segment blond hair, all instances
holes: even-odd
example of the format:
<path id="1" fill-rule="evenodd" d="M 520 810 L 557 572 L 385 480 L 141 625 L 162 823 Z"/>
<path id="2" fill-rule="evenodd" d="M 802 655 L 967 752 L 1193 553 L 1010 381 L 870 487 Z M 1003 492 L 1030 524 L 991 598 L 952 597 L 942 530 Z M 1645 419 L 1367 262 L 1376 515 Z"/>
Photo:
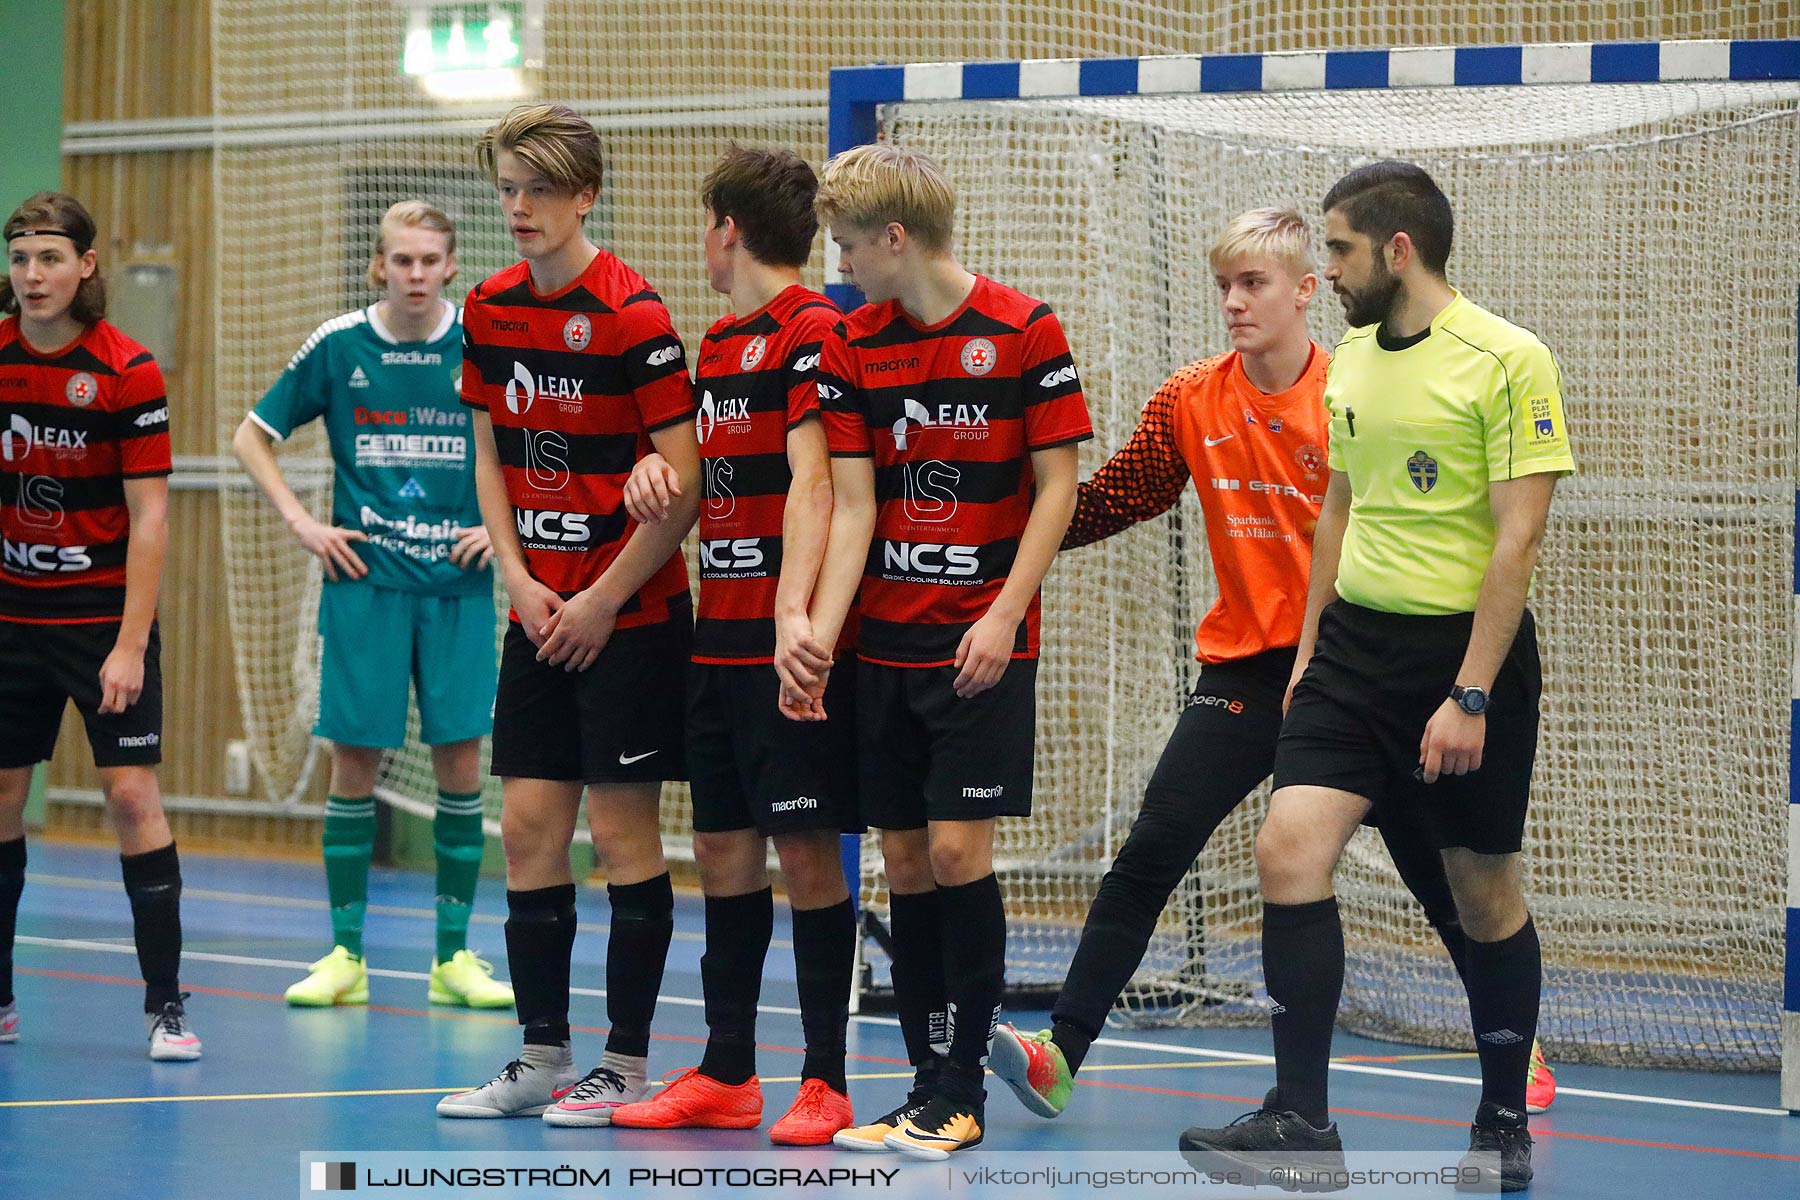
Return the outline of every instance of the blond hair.
<path id="1" fill-rule="evenodd" d="M 1258 208 L 1241 214 L 1228 225 L 1209 251 L 1209 264 L 1215 273 L 1220 273 L 1227 264 L 1244 257 L 1260 257 L 1272 260 L 1290 270 L 1296 278 L 1315 272 L 1311 232 L 1301 214 L 1294 209 Z"/>
<path id="2" fill-rule="evenodd" d="M 598 192 L 603 180 L 604 166 L 599 137 L 591 125 L 575 111 L 563 105 L 537 104 L 516 106 L 480 137 L 475 150 L 480 168 L 491 181 L 497 181 L 497 161 L 500 153 L 510 152 L 539 175 L 574 195 L 591 186 Z"/>
<path id="3" fill-rule="evenodd" d="M 381 219 L 377 241 L 367 275 L 370 285 L 380 290 L 386 287 L 384 260 L 389 236 L 401 228 L 410 227 L 423 227 L 442 234 L 446 237 L 446 256 L 454 255 L 456 244 L 455 229 L 449 217 L 435 206 L 421 200 L 405 200 L 392 204 Z M 455 277 L 454 266 L 446 278 L 446 282 Z"/>
<path id="4" fill-rule="evenodd" d="M 898 222 L 928 250 L 946 250 L 950 247 L 956 200 L 954 188 L 936 163 L 925 154 L 909 147 L 885 143 L 863 145 L 841 152 L 827 162 L 814 205 L 822 224 L 870 230 Z"/>

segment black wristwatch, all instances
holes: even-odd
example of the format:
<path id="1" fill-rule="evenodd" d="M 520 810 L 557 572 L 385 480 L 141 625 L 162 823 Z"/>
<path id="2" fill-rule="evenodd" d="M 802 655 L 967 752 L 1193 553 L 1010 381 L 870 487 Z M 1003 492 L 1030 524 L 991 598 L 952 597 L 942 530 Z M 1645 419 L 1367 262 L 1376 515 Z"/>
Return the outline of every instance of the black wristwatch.
<path id="1" fill-rule="evenodd" d="M 1477 686 L 1452 685 L 1450 697 L 1465 714 L 1472 715 L 1483 715 L 1490 707 L 1490 697 L 1486 690 Z"/>

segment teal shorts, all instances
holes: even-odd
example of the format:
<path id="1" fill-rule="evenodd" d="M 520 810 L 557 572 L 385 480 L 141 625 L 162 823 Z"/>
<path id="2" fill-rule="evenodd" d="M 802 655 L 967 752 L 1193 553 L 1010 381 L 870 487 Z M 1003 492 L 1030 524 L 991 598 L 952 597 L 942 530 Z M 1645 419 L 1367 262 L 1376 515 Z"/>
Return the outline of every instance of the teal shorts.
<path id="1" fill-rule="evenodd" d="M 424 595 L 358 582 L 325 582 L 322 589 L 319 622 L 323 643 L 318 719 L 313 733 L 332 742 L 370 748 L 394 748 L 405 744 L 409 685 L 415 686 L 424 744 L 441 745 L 479 737 L 491 731 L 497 675 L 496 638 L 497 610 L 488 591 L 446 596 Z"/>

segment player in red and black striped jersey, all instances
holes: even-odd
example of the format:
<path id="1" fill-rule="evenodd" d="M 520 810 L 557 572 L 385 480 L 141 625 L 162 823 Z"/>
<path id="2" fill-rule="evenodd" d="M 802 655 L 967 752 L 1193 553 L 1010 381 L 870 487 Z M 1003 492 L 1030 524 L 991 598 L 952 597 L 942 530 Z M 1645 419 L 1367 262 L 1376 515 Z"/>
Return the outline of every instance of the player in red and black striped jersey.
<path id="1" fill-rule="evenodd" d="M 812 206 L 817 180 L 810 166 L 791 152 L 730 147 L 701 189 L 707 217 L 703 241 L 710 286 L 731 298 L 733 312 L 715 323 L 700 345 L 696 386 L 704 485 L 700 516 L 701 580 L 687 723 L 696 857 L 706 898 L 706 952 L 701 964 L 710 1037 L 702 1064 L 647 1101 L 619 1109 L 613 1123 L 635 1127 L 752 1127 L 760 1118 L 763 1097 L 755 1072 L 756 1007 L 774 918 L 766 842 L 774 840 L 792 910 L 796 975 L 807 1050 L 798 1097 L 769 1133 L 776 1144 L 824 1144 L 853 1120 L 843 1065 L 856 922 L 839 853 L 839 832 L 857 826 L 854 793 L 854 675 L 843 666 L 830 673 L 830 691 L 809 697 L 806 688 L 825 683 L 835 637 L 813 628 L 807 609 L 825 550 L 832 509 L 831 467 L 818 401 L 820 355 L 841 349 L 844 327 L 837 307 L 799 283 L 818 226 Z M 658 523 L 669 498 L 668 467 L 653 455 L 642 462 L 627 487 L 628 508 Z M 797 718 L 784 718 L 777 702 L 785 692 Z"/>
<path id="2" fill-rule="evenodd" d="M 0 289 L 0 593 L 0 1042 L 15 1040 L 19 1032 L 11 978 L 13 935 L 26 858 L 22 817 L 33 766 L 53 754 L 64 707 L 72 698 L 82 716 L 117 836 L 146 991 L 145 1008 L 151 1057 L 163 1061 L 199 1058 L 200 1042 L 187 1025 L 178 982 L 180 865 L 153 768 L 160 760 L 162 702 L 156 606 L 167 535 L 167 477 L 171 470 L 168 404 L 160 371 L 150 353 L 105 320 L 105 292 L 93 247 L 96 226 L 80 202 L 62 193 L 38 193 L 17 208 L 4 225 L 10 271 Z"/>
<path id="3" fill-rule="evenodd" d="M 440 1115 L 471 1117 L 539 1115 L 554 1124 L 607 1125 L 614 1107 L 645 1094 L 649 1032 L 672 928 L 672 892 L 659 838 L 660 781 L 685 778 L 682 729 L 692 618 L 679 542 L 697 502 L 681 499 L 676 519 L 661 527 L 632 526 L 621 506 L 621 488 L 637 459 L 654 445 L 697 498 L 699 465 L 684 351 L 661 300 L 639 274 L 588 240 L 582 226 L 598 197 L 603 170 L 598 137 L 583 119 L 564 106 L 517 107 L 485 134 L 477 148 L 523 261 L 474 287 L 465 304 L 464 400 L 473 408 L 479 502 L 512 605 L 495 704 L 492 769 L 504 782 L 502 822 L 508 873 L 507 943 L 525 1051 L 488 1085 L 441 1101 Z M 570 959 L 576 923 L 568 849 L 585 785 L 595 851 L 607 870 L 612 914 L 606 980 L 610 1029 L 602 1064 L 583 1079 L 574 1070 L 568 1022 Z"/>
<path id="4" fill-rule="evenodd" d="M 840 255 L 840 268 L 872 302 L 848 316 L 846 349 L 826 358 L 821 386 L 832 453 L 850 468 L 837 492 L 832 539 L 815 612 L 849 602 L 846 576 L 860 574 L 858 721 L 859 787 L 864 818 L 881 831 L 891 902 L 896 1001 L 916 1077 L 912 1095 L 895 1111 L 835 1138 L 839 1146 L 937 1159 L 982 1140 L 983 1077 L 1004 977 L 1005 913 L 992 859 L 996 817 L 1030 814 L 1040 585 L 1076 506 L 1077 443 L 1093 434 L 1065 335 L 1049 306 L 963 268 L 950 251 L 953 190 L 930 159 L 905 147 L 877 144 L 848 151 L 828 163 L 817 204 Z"/>

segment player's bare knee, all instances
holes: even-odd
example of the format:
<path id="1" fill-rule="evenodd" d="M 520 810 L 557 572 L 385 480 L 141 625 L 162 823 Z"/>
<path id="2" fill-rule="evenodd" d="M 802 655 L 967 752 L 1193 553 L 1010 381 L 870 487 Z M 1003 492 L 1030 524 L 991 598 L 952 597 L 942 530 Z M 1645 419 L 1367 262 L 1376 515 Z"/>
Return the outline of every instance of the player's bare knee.
<path id="1" fill-rule="evenodd" d="M 934 882 L 944 886 L 960 886 L 984 877 L 992 872 L 992 850 L 984 844 L 976 844 L 967 839 L 955 838 L 951 839 L 933 839 L 929 852 L 931 872 Z"/>
<path id="2" fill-rule="evenodd" d="M 0 817 L 13 813 L 22 813 L 28 798 L 33 768 L 28 767 L 12 769 L 0 770 Z"/>
<path id="3" fill-rule="evenodd" d="M 935 885 L 925 829 L 899 831 L 882 830 L 881 841 L 884 869 L 891 891 L 906 894 L 914 894 L 932 890 Z"/>
<path id="4" fill-rule="evenodd" d="M 159 787 L 154 772 L 145 768 L 103 774 L 102 790 L 110 817 L 122 836 L 132 831 L 164 820 Z"/>
<path id="5" fill-rule="evenodd" d="M 1272 812 L 1257 835 L 1254 851 L 1255 861 L 1265 897 L 1278 903 L 1294 903 L 1296 894 L 1320 891 L 1321 885 L 1328 895 L 1334 859 L 1315 834 L 1309 837 L 1298 821 L 1279 818 Z"/>
<path id="6" fill-rule="evenodd" d="M 466 740 L 434 746 L 431 750 L 435 778 L 440 790 L 454 794 L 468 794 L 480 791 L 482 784 L 480 768 L 479 739 Z"/>
<path id="7" fill-rule="evenodd" d="M 759 890 L 768 885 L 764 841 L 752 830 L 739 830 L 722 833 L 695 831 L 694 852 L 703 890 L 707 896 L 733 896 Z"/>
<path id="8" fill-rule="evenodd" d="M 350 798 L 357 798 L 371 795 L 377 778 L 383 753 L 381 749 L 334 743 L 331 750 L 331 786 L 334 794 Z"/>
<path id="9" fill-rule="evenodd" d="M 848 897 L 848 887 L 835 834 L 823 838 L 807 835 L 794 835 L 774 839 L 789 900 L 798 909 L 812 909 L 826 907 L 840 902 Z"/>

